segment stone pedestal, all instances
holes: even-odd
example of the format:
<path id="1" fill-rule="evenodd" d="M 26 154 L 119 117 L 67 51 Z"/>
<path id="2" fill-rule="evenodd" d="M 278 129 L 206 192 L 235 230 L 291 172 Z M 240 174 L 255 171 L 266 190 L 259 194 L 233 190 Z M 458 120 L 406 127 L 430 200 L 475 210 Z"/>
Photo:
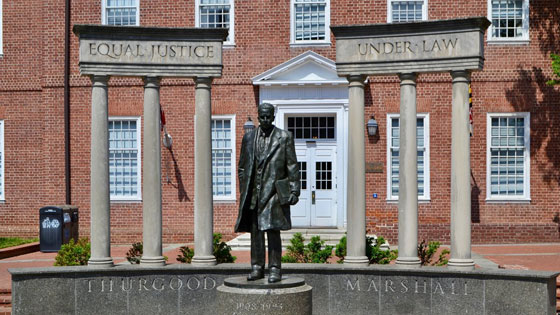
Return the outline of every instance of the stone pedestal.
<path id="1" fill-rule="evenodd" d="M 218 314 L 233 314 L 240 315 L 244 314 L 279 315 L 308 315 L 312 314 L 312 287 L 306 284 L 304 279 L 295 277 L 285 278 L 280 282 L 274 283 L 268 283 L 266 278 L 255 281 L 247 281 L 245 277 L 232 277 L 224 280 L 224 284 L 217 288 L 217 296 L 216 301 Z"/>

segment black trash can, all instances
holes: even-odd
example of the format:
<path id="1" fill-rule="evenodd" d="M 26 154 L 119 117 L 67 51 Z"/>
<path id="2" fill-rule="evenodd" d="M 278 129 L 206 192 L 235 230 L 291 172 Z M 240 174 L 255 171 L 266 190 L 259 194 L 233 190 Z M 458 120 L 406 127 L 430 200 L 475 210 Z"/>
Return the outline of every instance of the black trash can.
<path id="1" fill-rule="evenodd" d="M 55 252 L 60 250 L 62 244 L 67 244 L 71 238 L 76 242 L 79 236 L 78 232 L 79 226 L 78 208 L 74 206 L 66 205 L 60 206 L 47 206 L 40 209 L 40 216 L 39 220 L 40 228 L 40 252 Z"/>

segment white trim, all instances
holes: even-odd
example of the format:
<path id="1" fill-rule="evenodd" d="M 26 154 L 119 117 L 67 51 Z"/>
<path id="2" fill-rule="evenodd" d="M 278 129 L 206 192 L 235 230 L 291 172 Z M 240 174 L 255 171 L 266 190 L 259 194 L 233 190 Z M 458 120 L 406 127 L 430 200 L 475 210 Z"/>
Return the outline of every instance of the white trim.
<path id="1" fill-rule="evenodd" d="M 524 45 L 528 44 L 530 40 L 529 29 L 529 0 L 522 0 L 522 16 L 523 24 L 522 28 L 523 32 L 523 36 L 516 38 L 495 38 L 492 36 L 493 32 L 493 25 L 490 25 L 487 31 L 487 42 L 490 44 L 520 45 Z M 490 22 L 492 22 L 492 0 L 487 0 L 487 17 Z"/>
<path id="2" fill-rule="evenodd" d="M 138 168 L 137 172 L 138 176 L 137 187 L 137 195 L 132 197 L 124 197 L 124 196 L 117 198 L 114 196 L 110 196 L 110 202 L 120 203 L 135 202 L 142 201 L 142 170 L 143 172 L 141 161 L 142 163 L 142 153 L 141 151 L 142 147 L 142 143 L 141 130 L 142 132 L 141 117 L 139 116 L 110 116 L 108 120 L 111 121 L 136 121 L 137 127 L 137 151 L 138 149 L 137 158 L 137 162 Z"/>
<path id="3" fill-rule="evenodd" d="M 223 47 L 226 48 L 235 46 L 235 9 L 234 0 L 228 0 L 230 5 L 229 18 L 229 24 L 228 35 L 227 39 L 223 43 Z M 200 27 L 200 0 L 195 0 L 195 27 Z"/>
<path id="4" fill-rule="evenodd" d="M 107 4 L 107 0 L 101 0 L 102 7 L 101 16 L 101 24 L 104 25 L 108 25 L 107 22 L 106 18 Z M 136 22 L 135 26 L 139 26 L 140 24 L 140 1 L 142 0 L 135 0 L 136 2 Z"/>
<path id="5" fill-rule="evenodd" d="M 295 36 L 295 2 L 294 0 L 290 0 L 290 47 L 313 46 L 331 46 L 330 35 L 330 0 L 325 0 L 325 40 L 306 40 L 296 41 Z"/>
<path id="6" fill-rule="evenodd" d="M 236 126 L 235 115 L 212 115 L 211 120 L 230 120 L 231 130 L 231 176 L 231 195 L 227 196 L 213 196 L 213 201 L 236 201 L 237 192 L 236 189 L 236 185 L 237 179 L 236 175 L 237 171 L 236 158 Z"/>
<path id="7" fill-rule="evenodd" d="M 492 203 L 493 202 L 527 202 L 531 200 L 530 195 L 530 112 L 498 113 L 494 112 L 492 113 L 487 113 L 487 118 L 486 129 L 487 127 L 486 140 L 487 145 L 486 152 L 486 202 Z M 492 196 L 491 193 L 491 178 L 490 180 L 491 172 L 491 155 L 490 151 L 491 147 L 491 119 L 494 118 L 524 118 L 524 145 L 525 149 L 524 156 L 524 196 Z"/>
<path id="8" fill-rule="evenodd" d="M 430 192 L 430 126 L 429 113 L 417 113 L 417 118 L 422 118 L 424 121 L 424 195 L 418 197 L 418 201 L 421 202 L 426 203 L 431 201 Z M 399 200 L 398 196 L 392 196 L 391 183 L 391 139 L 392 135 L 391 130 L 391 119 L 400 118 L 400 114 L 396 113 L 388 113 L 386 123 L 387 146 L 386 151 L 386 158 L 387 172 L 386 183 L 387 195 L 386 202 L 391 203 Z"/>
<path id="9" fill-rule="evenodd" d="M 396 1 L 403 2 L 403 0 L 387 0 L 387 23 L 392 23 L 392 7 L 391 3 Z M 422 21 L 424 21 L 428 20 L 428 0 L 423 0 L 422 15 Z"/>
<path id="10" fill-rule="evenodd" d="M 1 156 L 0 163 L 0 197 L 0 201 L 4 201 L 6 200 L 5 193 L 5 168 L 6 161 L 5 154 L 4 145 L 5 141 L 4 124 L 4 120 L 0 120 L 0 158 Z"/>

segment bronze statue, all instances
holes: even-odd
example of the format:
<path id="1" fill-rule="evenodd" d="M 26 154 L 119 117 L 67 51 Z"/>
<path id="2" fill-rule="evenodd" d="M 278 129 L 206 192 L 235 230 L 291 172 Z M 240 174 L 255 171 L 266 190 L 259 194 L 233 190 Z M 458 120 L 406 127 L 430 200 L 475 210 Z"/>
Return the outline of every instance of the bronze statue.
<path id="1" fill-rule="evenodd" d="M 251 281 L 264 278 L 265 250 L 264 232 L 267 232 L 268 244 L 269 275 L 268 282 L 272 283 L 281 281 L 281 258 L 282 248 L 280 234 L 280 230 L 291 230 L 290 206 L 297 203 L 300 192 L 300 177 L 293 137 L 291 133 L 275 127 L 273 123 L 275 116 L 274 106 L 266 102 L 258 106 L 258 115 L 259 127 L 245 134 L 243 138 L 238 169 L 238 174 L 240 186 L 240 199 L 239 212 L 234 232 L 251 232 L 251 271 L 246 280 Z"/>

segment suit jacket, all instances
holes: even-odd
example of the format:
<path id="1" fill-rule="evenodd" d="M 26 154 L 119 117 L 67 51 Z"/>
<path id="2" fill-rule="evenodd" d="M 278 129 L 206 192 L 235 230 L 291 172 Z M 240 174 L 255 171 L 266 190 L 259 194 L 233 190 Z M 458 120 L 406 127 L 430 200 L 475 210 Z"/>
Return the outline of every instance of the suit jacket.
<path id="1" fill-rule="evenodd" d="M 261 164 L 263 169 L 260 193 L 257 197 L 258 201 L 257 217 L 259 230 L 286 230 L 291 229 L 290 204 L 281 205 L 277 189 L 283 189 L 278 187 L 287 187 L 287 185 L 276 185 L 276 181 L 288 179 L 290 192 L 283 192 L 283 194 L 292 193 L 299 197 L 300 191 L 300 175 L 295 150 L 294 141 L 291 133 L 278 128 L 273 127 L 264 158 L 258 161 L 255 160 L 255 153 L 258 130 L 257 128 L 245 134 L 243 138 L 238 168 L 238 175 L 240 191 L 240 200 L 238 217 L 235 227 L 235 232 L 250 232 L 252 216 L 250 206 L 254 183 L 250 182 L 256 169 L 255 163 Z"/>

